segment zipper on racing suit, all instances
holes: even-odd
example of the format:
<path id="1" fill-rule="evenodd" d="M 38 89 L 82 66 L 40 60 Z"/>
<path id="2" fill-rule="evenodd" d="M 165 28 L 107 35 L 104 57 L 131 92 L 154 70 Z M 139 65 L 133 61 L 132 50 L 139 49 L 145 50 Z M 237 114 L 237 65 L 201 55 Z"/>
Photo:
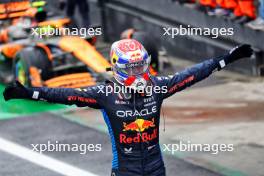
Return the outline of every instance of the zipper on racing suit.
<path id="1" fill-rule="evenodd" d="M 145 173 L 145 160 L 147 156 L 147 148 L 145 144 L 145 141 L 143 140 L 142 133 L 140 131 L 139 129 L 139 131 L 140 137 L 142 142 L 140 143 L 141 155 L 141 170 L 142 176 L 143 176 L 147 175 Z M 133 97 L 134 107 L 134 111 L 139 109 L 142 106 L 137 104 L 136 103 L 136 97 L 139 98 L 141 98 L 142 95 L 136 93 L 135 95 L 135 92 Z M 139 116 L 136 116 L 136 120 L 138 117 Z M 150 142 L 146 141 L 147 144 Z"/>

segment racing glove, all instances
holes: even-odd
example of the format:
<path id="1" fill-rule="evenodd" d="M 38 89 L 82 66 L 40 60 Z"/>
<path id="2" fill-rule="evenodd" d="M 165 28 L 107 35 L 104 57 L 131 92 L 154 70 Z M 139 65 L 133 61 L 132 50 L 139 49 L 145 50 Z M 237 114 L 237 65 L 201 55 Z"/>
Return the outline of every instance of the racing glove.
<path id="1" fill-rule="evenodd" d="M 11 99 L 29 99 L 33 98 L 34 91 L 30 89 L 23 86 L 20 82 L 16 81 L 15 83 L 11 85 L 6 87 L 3 93 L 3 94 L 5 101 L 7 101 Z"/>
<path id="2" fill-rule="evenodd" d="M 245 44 L 238 46 L 232 49 L 228 54 L 223 57 L 219 58 L 218 61 L 219 65 L 218 66 L 218 70 L 220 70 L 224 68 L 225 66 L 238 60 L 244 58 L 251 57 L 253 53 L 253 50 L 250 45 L 246 44 Z"/>

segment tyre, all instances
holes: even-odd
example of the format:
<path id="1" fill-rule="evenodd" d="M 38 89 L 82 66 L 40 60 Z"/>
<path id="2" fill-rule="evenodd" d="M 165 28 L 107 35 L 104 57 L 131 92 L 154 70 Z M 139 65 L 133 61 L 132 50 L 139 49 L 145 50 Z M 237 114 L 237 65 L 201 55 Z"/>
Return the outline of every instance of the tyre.
<path id="1" fill-rule="evenodd" d="M 144 32 L 137 31 L 133 33 L 132 38 L 138 41 L 144 46 L 148 53 L 151 57 L 151 64 L 150 64 L 154 70 L 158 72 L 159 70 L 159 60 L 158 49 L 155 43 L 155 40 L 151 38 Z"/>
<path id="2" fill-rule="evenodd" d="M 30 67 L 34 67 L 40 70 L 40 76 L 42 80 L 46 80 L 51 77 L 51 63 L 49 60 L 47 55 L 43 49 L 34 47 L 28 47 L 30 48 L 25 48 L 16 54 L 13 65 L 13 73 L 14 71 L 15 79 L 17 80 L 22 84 L 29 87 L 32 86 L 31 83 Z"/>

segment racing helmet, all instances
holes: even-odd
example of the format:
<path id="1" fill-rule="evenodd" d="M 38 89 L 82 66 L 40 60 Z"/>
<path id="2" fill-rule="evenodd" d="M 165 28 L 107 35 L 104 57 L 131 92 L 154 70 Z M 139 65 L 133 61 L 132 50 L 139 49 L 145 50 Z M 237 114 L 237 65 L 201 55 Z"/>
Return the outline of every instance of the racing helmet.
<path id="1" fill-rule="evenodd" d="M 113 43 L 111 48 L 110 55 L 112 66 L 112 68 L 115 80 L 122 85 L 127 86 L 135 90 L 142 90 L 147 86 L 149 79 L 149 66 L 151 61 L 151 57 L 148 54 L 146 50 L 141 43 L 133 39 L 122 39 L 124 40 L 117 41 Z"/>

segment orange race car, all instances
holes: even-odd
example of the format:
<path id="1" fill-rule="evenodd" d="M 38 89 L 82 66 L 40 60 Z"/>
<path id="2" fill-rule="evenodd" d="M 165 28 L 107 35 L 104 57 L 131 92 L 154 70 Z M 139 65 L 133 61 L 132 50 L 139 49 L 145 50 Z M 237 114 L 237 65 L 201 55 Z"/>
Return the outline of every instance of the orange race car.
<path id="1" fill-rule="evenodd" d="M 62 37 L 54 37 L 47 40 L 37 41 L 30 39 L 19 40 L 8 44 L 0 45 L 0 58 L 1 80 L 6 83 L 13 81 L 15 79 L 19 80 L 22 84 L 29 86 L 67 87 L 83 87 L 91 85 L 94 85 L 110 66 L 109 62 L 98 52 L 94 46 L 94 37 L 85 40 L 77 36 L 64 36 Z"/>
<path id="2" fill-rule="evenodd" d="M 93 85 L 104 75 L 106 68 L 110 66 L 109 62 L 93 47 L 97 37 L 89 36 L 84 39 L 77 36 L 58 36 L 54 35 L 50 36 L 32 36 L 32 29 L 39 29 L 38 32 L 42 33 L 52 29 L 60 29 L 71 24 L 71 20 L 67 18 L 63 18 L 59 16 L 53 16 L 46 19 L 41 8 L 44 4 L 44 1 L 30 2 L 25 0 L 21 1 L 16 0 L 11 2 L 0 3 L 0 21 L 2 25 L 0 25 L 0 80 L 5 83 L 9 83 L 16 79 L 25 85 L 30 86 L 68 87 L 83 87 Z"/>
<path id="3" fill-rule="evenodd" d="M 20 24 L 27 25 L 31 25 L 38 22 L 43 21 L 45 20 L 47 16 L 47 12 L 45 9 L 46 5 L 46 1 L 42 0 L 36 0 L 32 1 L 26 0 L 1 0 L 0 5 L 0 28 L 3 28 L 11 25 Z"/>

